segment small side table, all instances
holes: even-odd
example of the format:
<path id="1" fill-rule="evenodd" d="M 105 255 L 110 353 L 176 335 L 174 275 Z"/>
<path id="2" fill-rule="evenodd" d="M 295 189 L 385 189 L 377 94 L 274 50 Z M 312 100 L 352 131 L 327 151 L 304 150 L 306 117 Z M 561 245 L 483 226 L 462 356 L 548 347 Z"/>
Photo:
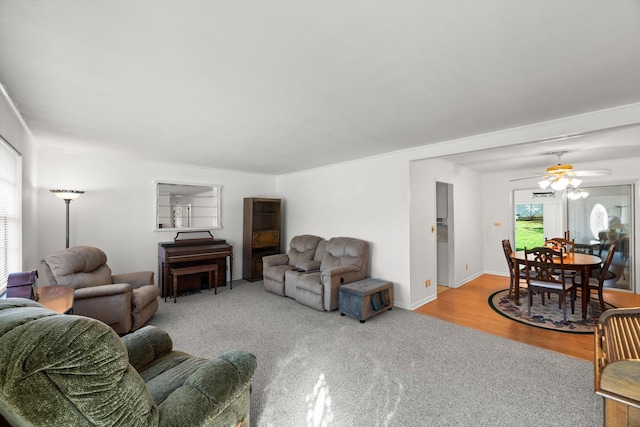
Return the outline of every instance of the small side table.
<path id="1" fill-rule="evenodd" d="M 53 311 L 63 314 L 73 314 L 74 293 L 74 289 L 63 285 L 53 285 L 51 286 L 46 286 L 38 287 L 37 291 L 39 296 L 37 302 Z"/>
<path id="2" fill-rule="evenodd" d="M 340 286 L 339 291 L 339 311 L 342 316 L 348 315 L 357 319 L 362 323 L 367 319 L 384 311 L 392 309 L 393 305 L 393 284 L 388 281 L 370 278 L 365 279 Z"/>

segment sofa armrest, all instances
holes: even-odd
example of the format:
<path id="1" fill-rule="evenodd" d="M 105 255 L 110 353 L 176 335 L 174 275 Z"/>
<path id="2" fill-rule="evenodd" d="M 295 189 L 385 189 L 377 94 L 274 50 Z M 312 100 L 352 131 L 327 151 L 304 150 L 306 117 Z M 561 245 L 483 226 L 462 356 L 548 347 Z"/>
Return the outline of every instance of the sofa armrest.
<path id="1" fill-rule="evenodd" d="M 128 283 L 132 284 L 134 288 L 136 288 L 147 285 L 154 284 L 154 271 L 142 271 L 138 272 L 124 273 L 112 275 L 112 283 Z"/>
<path id="2" fill-rule="evenodd" d="M 274 255 L 270 255 L 262 257 L 263 265 L 263 266 L 268 268 L 269 267 L 288 264 L 289 260 L 289 258 L 287 254 L 276 254 Z"/>
<path id="3" fill-rule="evenodd" d="M 117 283 L 115 284 L 108 284 L 75 289 L 74 292 L 74 299 L 77 300 L 93 298 L 105 297 L 124 294 L 128 292 L 132 294 L 133 286 L 128 283 Z"/>
<path id="4" fill-rule="evenodd" d="M 309 272 L 318 271 L 320 268 L 320 261 L 310 260 L 299 261 L 295 266 L 295 268 L 305 272 Z"/>
<path id="5" fill-rule="evenodd" d="M 326 280 L 331 280 L 332 282 L 338 279 L 342 279 L 339 284 L 346 284 L 365 278 L 359 267 L 349 265 L 345 266 L 336 267 L 324 270 L 321 274 L 323 283 Z"/>
<path id="6" fill-rule="evenodd" d="M 359 267 L 351 265 L 346 266 L 342 266 L 324 270 L 321 274 L 321 281 L 324 288 L 324 309 L 328 311 L 337 309 L 339 304 L 339 290 L 340 286 L 363 279 L 365 276 Z"/>
<path id="7" fill-rule="evenodd" d="M 127 350 L 130 363 L 138 372 L 147 365 L 162 356 L 168 353 L 172 350 L 172 341 L 168 333 L 161 329 L 154 326 L 146 326 L 130 334 L 126 335 L 121 338 Z"/>
<path id="8" fill-rule="evenodd" d="M 253 354 L 238 350 L 232 350 L 221 355 L 203 365 L 189 377 L 185 383 L 166 398 L 160 405 L 160 426 L 167 426 L 186 425 L 193 426 L 216 425 L 213 420 L 228 408 L 226 407 L 243 393 L 248 391 L 249 384 L 256 367 L 256 359 Z"/>

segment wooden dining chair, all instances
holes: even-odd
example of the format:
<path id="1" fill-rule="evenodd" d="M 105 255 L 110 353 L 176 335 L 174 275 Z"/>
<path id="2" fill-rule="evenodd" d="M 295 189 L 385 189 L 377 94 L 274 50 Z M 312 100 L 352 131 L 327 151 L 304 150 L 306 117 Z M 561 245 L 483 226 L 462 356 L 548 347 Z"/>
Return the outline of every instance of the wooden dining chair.
<path id="1" fill-rule="evenodd" d="M 519 286 L 522 284 L 526 284 L 526 275 L 523 268 L 520 268 L 518 277 L 515 276 L 514 271 L 514 262 L 510 255 L 513 253 L 512 247 L 508 239 L 504 239 L 502 242 L 502 246 L 505 256 L 509 270 L 510 277 L 509 292 L 510 297 L 515 286 Z"/>
<path id="2" fill-rule="evenodd" d="M 575 244 L 574 240 L 569 239 L 569 232 L 567 231 L 564 233 L 565 237 L 556 237 L 549 239 L 545 238 L 545 242 L 544 246 L 560 249 L 563 251 L 563 254 L 571 254 L 575 253 Z M 573 278 L 577 272 L 571 271 L 569 272 L 565 272 L 565 281 L 573 283 Z M 560 274 L 560 270 L 556 268 L 555 272 L 558 276 Z M 559 304 L 563 303 L 559 300 Z"/>
<path id="3" fill-rule="evenodd" d="M 561 304 L 563 309 L 563 321 L 566 321 L 567 295 L 570 295 L 571 309 L 572 314 L 575 313 L 575 303 L 576 295 L 575 288 L 572 282 L 565 280 L 563 257 L 562 250 L 557 251 L 547 247 L 539 247 L 529 250 L 525 249 L 526 268 L 525 270 L 528 289 L 528 314 L 531 315 L 531 308 L 534 292 L 541 292 L 543 306 L 544 304 L 545 293 L 555 293 L 559 295 Z"/>
<path id="4" fill-rule="evenodd" d="M 609 247 L 609 251 L 605 260 L 601 267 L 597 277 L 588 277 L 587 290 L 587 294 L 582 296 L 582 298 L 590 299 L 591 292 L 595 290 L 597 292 L 602 313 L 606 310 L 603 297 L 603 288 L 605 281 L 612 279 L 609 269 L 611 265 L 616 248 L 613 244 Z M 582 289 L 581 278 L 578 274 L 573 277 L 573 283 L 576 289 Z"/>
<path id="5" fill-rule="evenodd" d="M 545 238 L 545 246 L 551 246 L 553 245 L 557 247 L 562 249 L 564 253 L 574 253 L 575 249 L 575 241 L 573 240 L 561 237 L 555 237 L 550 239 Z"/>

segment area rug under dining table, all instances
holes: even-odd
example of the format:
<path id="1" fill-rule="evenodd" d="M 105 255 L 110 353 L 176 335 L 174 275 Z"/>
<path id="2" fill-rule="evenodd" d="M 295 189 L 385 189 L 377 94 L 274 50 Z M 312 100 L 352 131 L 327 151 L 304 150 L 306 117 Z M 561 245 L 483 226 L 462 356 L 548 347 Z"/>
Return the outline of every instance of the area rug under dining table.
<path id="1" fill-rule="evenodd" d="M 515 305 L 513 294 L 509 296 L 509 290 L 505 289 L 494 293 L 488 299 L 489 305 L 499 314 L 512 320 L 531 326 L 563 332 L 583 334 L 593 334 L 596 324 L 601 313 L 600 301 L 592 296 L 587 306 L 587 317 L 583 319 L 581 313 L 581 300 L 579 295 L 575 302 L 575 314 L 572 314 L 570 305 L 567 306 L 567 321 L 563 322 L 563 310 L 559 307 L 557 294 L 545 299 L 545 305 L 542 305 L 542 299 L 540 295 L 534 295 L 531 310 L 531 315 L 528 314 L 528 289 L 520 289 L 520 306 Z M 616 307 L 605 302 L 605 307 L 608 309 Z"/>

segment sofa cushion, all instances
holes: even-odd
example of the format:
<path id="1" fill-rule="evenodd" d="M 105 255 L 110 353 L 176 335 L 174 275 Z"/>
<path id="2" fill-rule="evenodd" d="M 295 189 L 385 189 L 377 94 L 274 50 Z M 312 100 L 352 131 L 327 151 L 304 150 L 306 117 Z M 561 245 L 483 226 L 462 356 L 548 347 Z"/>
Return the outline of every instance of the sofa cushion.
<path id="1" fill-rule="evenodd" d="M 149 325 L 142 328 L 134 334 L 124 335 L 121 339 L 127 350 L 130 364 L 138 371 L 142 370 L 145 366 L 151 363 L 156 359 L 168 353 L 172 350 L 173 343 L 168 333 L 154 326 Z"/>
<path id="2" fill-rule="evenodd" d="M 57 253 L 46 258 L 54 275 L 59 276 L 69 275 L 74 273 L 85 272 L 91 272 L 107 262 L 106 254 L 98 248 L 85 246 L 78 246 Z"/>
<path id="3" fill-rule="evenodd" d="M 328 269 L 343 266 L 352 265 L 364 270 L 366 266 L 368 254 L 368 245 L 365 241 L 357 239 L 342 237 L 330 239 L 326 246 L 326 251 L 319 270 L 324 271 Z"/>
<path id="4" fill-rule="evenodd" d="M 285 264 L 286 265 L 272 266 L 263 270 L 263 276 L 268 279 L 276 281 L 280 283 L 284 282 L 285 278 L 285 273 L 288 271 L 293 269 L 294 267 L 293 265 Z"/>
<path id="5" fill-rule="evenodd" d="M 155 402 L 159 405 L 174 391 L 185 384 L 185 382 L 194 372 L 208 361 L 207 359 L 195 357 L 183 352 L 174 350 L 156 360 L 139 371 L 147 386 Z"/>
<path id="6" fill-rule="evenodd" d="M 313 273 L 299 273 L 295 275 L 292 275 L 293 282 L 298 290 L 301 289 L 311 292 L 315 294 L 322 295 L 324 287 L 320 279 L 320 272 L 315 272 Z M 289 280 L 290 276 L 287 276 L 287 280 Z"/>
<path id="7" fill-rule="evenodd" d="M 288 253 L 290 265 L 296 266 L 305 261 L 312 260 L 315 254 L 318 242 L 322 240 L 321 237 L 309 235 L 301 235 L 293 237 L 290 243 L 290 249 Z"/>

